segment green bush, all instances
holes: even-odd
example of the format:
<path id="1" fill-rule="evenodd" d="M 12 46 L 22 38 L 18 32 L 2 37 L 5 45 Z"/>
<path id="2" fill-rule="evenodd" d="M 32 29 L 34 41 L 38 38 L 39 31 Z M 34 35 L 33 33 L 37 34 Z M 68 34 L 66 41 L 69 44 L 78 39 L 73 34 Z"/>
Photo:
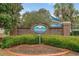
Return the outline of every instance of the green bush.
<path id="1" fill-rule="evenodd" d="M 71 50 L 78 51 L 79 53 L 79 37 L 75 36 L 57 36 L 47 35 L 43 35 L 42 38 L 44 40 L 42 40 L 44 44 L 50 45 L 62 48 L 66 48 Z"/>
<path id="2" fill-rule="evenodd" d="M 56 36 L 52 35 L 43 35 L 41 36 L 42 44 L 44 44 L 54 46 L 62 48 L 71 49 L 69 50 L 78 51 L 79 53 L 79 37 L 77 36 L 62 36 L 54 35 Z M 9 36 L 4 38 L 1 45 L 1 48 L 6 48 L 18 45 L 23 44 L 38 44 L 39 43 L 38 40 L 38 36 L 36 35 L 19 35 L 17 36 Z"/>
<path id="3" fill-rule="evenodd" d="M 6 48 L 17 45 L 24 44 L 37 44 L 38 42 L 38 36 L 34 35 L 21 35 L 17 36 L 9 36 L 4 38 L 2 42 L 1 48 Z"/>
<path id="4" fill-rule="evenodd" d="M 74 35 L 75 36 L 79 36 L 79 31 L 72 31 L 71 33 L 72 37 Z"/>

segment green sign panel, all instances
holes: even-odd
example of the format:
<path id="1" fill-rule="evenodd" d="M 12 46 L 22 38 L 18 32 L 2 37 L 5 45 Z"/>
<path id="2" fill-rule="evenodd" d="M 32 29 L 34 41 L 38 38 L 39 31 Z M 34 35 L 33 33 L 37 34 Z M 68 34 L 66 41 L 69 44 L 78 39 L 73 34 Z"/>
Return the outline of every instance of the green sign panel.
<path id="1" fill-rule="evenodd" d="M 36 27 L 35 25 L 33 29 L 35 33 L 39 34 L 43 34 L 45 31 L 46 33 L 47 27 L 43 25 L 37 25 Z"/>

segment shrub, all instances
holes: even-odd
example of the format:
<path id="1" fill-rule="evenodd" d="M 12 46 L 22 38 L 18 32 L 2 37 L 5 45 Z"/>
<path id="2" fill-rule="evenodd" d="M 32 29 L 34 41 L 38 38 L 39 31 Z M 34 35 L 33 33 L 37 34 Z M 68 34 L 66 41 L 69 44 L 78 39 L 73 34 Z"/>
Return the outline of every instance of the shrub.
<path id="1" fill-rule="evenodd" d="M 34 35 L 21 35 L 17 36 L 9 36 L 4 38 L 2 42 L 1 48 L 6 48 L 17 45 L 24 44 L 37 44 L 38 42 L 38 36 Z"/>
<path id="2" fill-rule="evenodd" d="M 43 35 L 42 38 L 44 40 L 42 40 L 44 44 L 50 45 L 62 48 L 66 48 L 71 50 L 78 51 L 79 53 L 79 37 L 75 36 L 64 36 L 66 37 L 62 36 L 58 36 L 48 35 Z"/>
<path id="3" fill-rule="evenodd" d="M 78 51 L 79 53 L 79 37 L 77 36 L 65 36 L 51 35 L 43 35 L 41 36 L 42 44 L 45 44 L 58 47 L 62 48 L 66 48 L 74 51 Z M 1 48 L 6 48 L 17 45 L 24 44 L 38 44 L 39 43 L 38 40 L 38 36 L 36 35 L 19 35 L 17 36 L 9 36 L 4 38 L 1 45 Z"/>
<path id="4" fill-rule="evenodd" d="M 79 31 L 72 31 L 71 33 L 72 37 L 74 35 L 75 36 L 79 36 Z"/>

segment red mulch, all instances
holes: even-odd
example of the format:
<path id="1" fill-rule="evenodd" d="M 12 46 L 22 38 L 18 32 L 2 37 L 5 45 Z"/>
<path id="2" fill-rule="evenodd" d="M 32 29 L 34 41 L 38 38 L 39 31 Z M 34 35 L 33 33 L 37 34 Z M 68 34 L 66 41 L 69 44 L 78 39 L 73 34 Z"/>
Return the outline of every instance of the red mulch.
<path id="1" fill-rule="evenodd" d="M 65 49 L 63 49 L 51 46 L 47 45 L 39 44 L 41 45 L 21 45 L 10 48 L 9 49 L 9 50 L 17 53 L 28 54 L 35 54 L 39 55 L 40 54 L 46 54 L 59 53 L 65 51 Z"/>

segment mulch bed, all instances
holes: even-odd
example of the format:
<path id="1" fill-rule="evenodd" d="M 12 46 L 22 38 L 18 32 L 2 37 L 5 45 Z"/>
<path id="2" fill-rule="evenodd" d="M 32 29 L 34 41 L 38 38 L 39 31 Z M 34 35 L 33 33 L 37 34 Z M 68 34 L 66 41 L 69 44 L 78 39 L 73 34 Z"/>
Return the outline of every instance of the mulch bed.
<path id="1" fill-rule="evenodd" d="M 41 45 L 37 44 L 39 45 L 21 45 L 9 48 L 10 51 L 15 52 L 21 54 L 19 53 L 24 54 L 26 54 L 31 55 L 29 54 L 33 55 L 46 54 L 50 54 L 54 53 L 52 54 L 57 53 L 63 52 L 67 49 L 63 49 L 51 46 L 47 45 L 39 44 Z"/>

